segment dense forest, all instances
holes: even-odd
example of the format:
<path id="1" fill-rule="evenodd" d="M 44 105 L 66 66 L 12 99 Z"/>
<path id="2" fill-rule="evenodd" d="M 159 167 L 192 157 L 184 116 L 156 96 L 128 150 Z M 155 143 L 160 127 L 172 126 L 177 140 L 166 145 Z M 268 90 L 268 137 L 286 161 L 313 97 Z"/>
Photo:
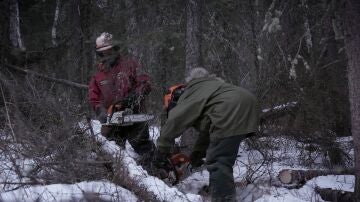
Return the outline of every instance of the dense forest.
<path id="1" fill-rule="evenodd" d="M 97 161 L 106 162 L 110 159 L 93 140 L 84 137 L 83 132 L 75 123 L 95 117 L 88 103 L 87 85 L 95 70 L 98 59 L 95 52 L 95 40 L 103 32 L 111 32 L 119 45 L 121 53 L 138 59 L 143 71 L 151 76 L 152 90 L 146 100 L 147 111 L 155 115 L 154 126 L 160 126 L 164 94 L 169 86 L 183 82 L 187 72 L 195 67 L 202 66 L 229 83 L 246 88 L 257 96 L 263 110 L 259 137 L 275 138 L 284 137 L 293 139 L 304 144 L 303 165 L 311 168 L 316 161 L 304 153 L 314 152 L 326 157 L 322 165 L 329 169 L 359 166 L 359 148 L 356 143 L 360 141 L 360 49 L 360 3 L 356 0 L 296 0 L 292 1 L 272 0 L 179 0 L 172 1 L 158 0 L 148 1 L 142 0 L 5 0 L 0 2 L 0 87 L 1 92 L 0 107 L 0 135 L 9 134 L 0 139 L 0 151 L 9 155 L 12 159 L 31 158 L 37 163 L 30 173 L 24 173 L 14 165 L 16 174 L 30 178 L 28 184 L 74 183 L 82 180 L 109 179 L 128 187 L 131 180 L 122 181 L 113 177 L 106 168 L 95 164 L 88 166 L 79 166 L 90 153 L 97 153 Z M 337 138 L 353 136 L 355 157 L 342 150 Z M 263 152 L 264 156 L 271 158 L 267 142 L 255 139 L 250 145 Z M 360 199 L 360 169 L 356 169 L 355 193 L 358 202 Z M 141 191 L 141 186 L 133 189 L 145 199 L 151 197 Z"/>

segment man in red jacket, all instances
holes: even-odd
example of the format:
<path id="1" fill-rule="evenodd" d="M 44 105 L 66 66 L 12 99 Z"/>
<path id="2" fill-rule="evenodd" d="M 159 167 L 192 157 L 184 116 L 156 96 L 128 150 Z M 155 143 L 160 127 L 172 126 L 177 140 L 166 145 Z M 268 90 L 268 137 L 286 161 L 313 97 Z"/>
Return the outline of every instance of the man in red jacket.
<path id="1" fill-rule="evenodd" d="M 140 66 L 136 60 L 130 57 L 119 55 L 119 47 L 113 43 L 112 35 L 108 33 L 102 33 L 96 40 L 96 52 L 100 59 L 97 72 L 93 75 L 89 84 L 89 101 L 99 120 L 102 124 L 106 122 L 107 110 L 109 106 L 118 102 L 121 101 L 122 107 L 131 108 L 134 113 L 139 113 L 144 112 L 144 106 L 143 99 L 150 91 L 150 77 L 146 74 L 138 74 Z M 124 146 L 126 140 L 128 140 L 136 152 L 141 155 L 153 150 L 153 143 L 149 138 L 149 133 L 147 124 L 143 123 L 138 123 L 130 126 L 114 127 L 116 126 L 102 126 L 101 133 L 110 140 L 115 140 L 118 145 Z"/>

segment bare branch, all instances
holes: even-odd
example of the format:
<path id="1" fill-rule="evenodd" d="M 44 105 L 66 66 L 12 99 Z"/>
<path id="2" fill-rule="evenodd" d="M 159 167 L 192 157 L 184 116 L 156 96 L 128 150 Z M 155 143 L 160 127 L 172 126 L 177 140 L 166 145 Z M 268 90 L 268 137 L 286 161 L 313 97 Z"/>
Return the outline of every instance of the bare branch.
<path id="1" fill-rule="evenodd" d="M 42 78 L 46 80 L 55 82 L 59 83 L 72 87 L 78 88 L 83 90 L 87 90 L 88 88 L 88 86 L 84 84 L 81 84 L 73 82 L 68 80 L 55 78 L 32 71 L 27 69 L 23 69 L 17 66 L 12 65 L 8 64 L 5 64 L 5 66 L 12 69 L 20 72 L 25 74 L 29 74 Z"/>
<path id="2" fill-rule="evenodd" d="M 6 114 L 8 121 L 9 129 L 10 127 L 12 137 L 15 142 L 16 142 L 16 139 L 14 131 L 12 125 L 10 117 L 9 112 L 7 105 L 7 104 L 4 93 L 3 89 L 2 84 L 0 84 L 0 88 L 2 96 L 4 103 Z"/>

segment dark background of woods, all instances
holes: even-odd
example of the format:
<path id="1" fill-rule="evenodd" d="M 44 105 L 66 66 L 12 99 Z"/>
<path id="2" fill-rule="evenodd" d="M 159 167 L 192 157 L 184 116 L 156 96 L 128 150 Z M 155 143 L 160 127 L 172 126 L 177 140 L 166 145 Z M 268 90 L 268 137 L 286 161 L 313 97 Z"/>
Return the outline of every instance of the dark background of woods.
<path id="1" fill-rule="evenodd" d="M 187 16 L 186 7 L 189 1 L 141 0 L 5 0 L 0 2 L 0 71 L 2 90 L 0 105 L 1 130 L 8 131 L 12 130 L 17 141 L 27 134 L 33 133 L 53 139 L 48 133 L 59 133 L 54 138 L 58 141 L 65 139 L 58 126 L 73 127 L 74 123 L 86 114 L 91 114 L 87 101 L 87 91 L 69 86 L 47 81 L 35 76 L 25 75 L 6 66 L 9 64 L 50 76 L 87 85 L 91 75 L 95 72 L 96 56 L 94 50 L 94 41 L 99 34 L 104 31 L 112 33 L 119 43 L 123 53 L 133 55 L 139 59 L 144 71 L 151 75 L 153 88 L 148 100 L 148 111 L 159 115 L 161 111 L 163 94 L 169 85 L 182 82 L 186 71 L 186 45 L 197 42 L 186 37 L 187 25 L 191 17 Z M 195 10 L 195 16 L 199 17 L 200 27 L 198 37 L 200 42 L 199 63 L 228 82 L 247 88 L 256 94 L 260 101 L 263 109 L 292 102 L 297 102 L 297 107 L 289 109 L 284 114 L 272 116 L 263 123 L 262 134 L 270 136 L 289 135 L 303 142 L 310 143 L 312 147 L 330 156 L 329 166 L 336 164 L 343 164 L 347 156 L 337 149 L 334 140 L 336 136 L 351 136 L 349 101 L 347 82 L 347 64 L 344 46 L 343 22 L 341 17 L 344 5 L 341 1 L 331 0 L 316 1 L 310 0 L 283 1 L 279 0 L 207 0 L 198 2 L 199 9 Z M 20 29 L 23 48 L 11 42 L 11 5 L 17 2 L 19 7 Z M 56 39 L 51 33 L 56 27 Z M 12 125 L 8 125 L 8 119 L 13 120 Z M 55 19 L 56 8 L 60 13 Z M 47 144 L 45 139 L 42 145 Z"/>
<path id="2" fill-rule="evenodd" d="M 343 37 L 338 5 L 333 1 L 242 1 L 223 0 L 219 1 L 204 1 L 201 11 L 201 50 L 203 65 L 214 73 L 222 77 L 228 82 L 248 88 L 257 94 L 264 108 L 295 101 L 299 102 L 300 110 L 295 113 L 290 129 L 306 133 L 313 131 L 331 131 L 340 135 L 350 135 L 348 97 Z M 145 71 L 152 76 L 153 90 L 148 109 L 158 112 L 162 104 L 162 96 L 167 87 L 175 83 L 182 82 L 185 74 L 186 14 L 186 1 L 113 1 L 109 0 L 87 1 L 59 1 L 59 15 L 56 28 L 56 45 L 52 43 L 52 29 L 54 25 L 54 17 L 57 1 L 30 1 L 19 1 L 19 7 L 21 35 L 26 51 L 22 52 L 11 46 L 9 38 L 9 1 L 1 2 L 1 62 L 17 65 L 46 75 L 86 84 L 95 70 L 96 58 L 94 50 L 94 40 L 103 31 L 111 32 L 118 39 L 124 53 L 129 53 L 138 57 Z M 83 109 L 87 109 L 86 91 L 73 89 L 65 86 L 55 86 L 51 83 L 47 83 L 55 97 L 69 99 L 74 104 L 80 104 Z M 294 63 L 297 78 L 290 78 L 290 70 Z M 280 20 L 279 28 L 274 22 L 275 17 Z"/>

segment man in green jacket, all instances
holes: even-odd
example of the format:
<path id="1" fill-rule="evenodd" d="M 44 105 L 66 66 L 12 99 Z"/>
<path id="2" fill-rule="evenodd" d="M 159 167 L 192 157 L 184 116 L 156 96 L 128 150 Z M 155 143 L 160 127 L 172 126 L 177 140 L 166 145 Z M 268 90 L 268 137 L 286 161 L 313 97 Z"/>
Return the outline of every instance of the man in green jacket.
<path id="1" fill-rule="evenodd" d="M 258 129 L 260 109 L 256 97 L 248 91 L 242 88 L 226 83 L 212 75 L 203 68 L 194 68 L 186 79 L 186 87 L 184 92 L 180 97 L 175 107 L 169 111 L 168 118 L 165 124 L 161 129 L 160 136 L 157 141 L 157 152 L 154 159 L 163 159 L 168 156 L 176 138 L 181 136 L 182 132 L 188 128 L 193 127 L 199 131 L 199 135 L 190 158 L 193 166 L 200 166 L 202 162 L 202 158 L 206 156 L 206 166 L 210 174 L 209 184 L 212 201 L 236 201 L 233 173 L 233 168 L 237 155 L 240 142 L 246 138 L 254 134 Z"/>

